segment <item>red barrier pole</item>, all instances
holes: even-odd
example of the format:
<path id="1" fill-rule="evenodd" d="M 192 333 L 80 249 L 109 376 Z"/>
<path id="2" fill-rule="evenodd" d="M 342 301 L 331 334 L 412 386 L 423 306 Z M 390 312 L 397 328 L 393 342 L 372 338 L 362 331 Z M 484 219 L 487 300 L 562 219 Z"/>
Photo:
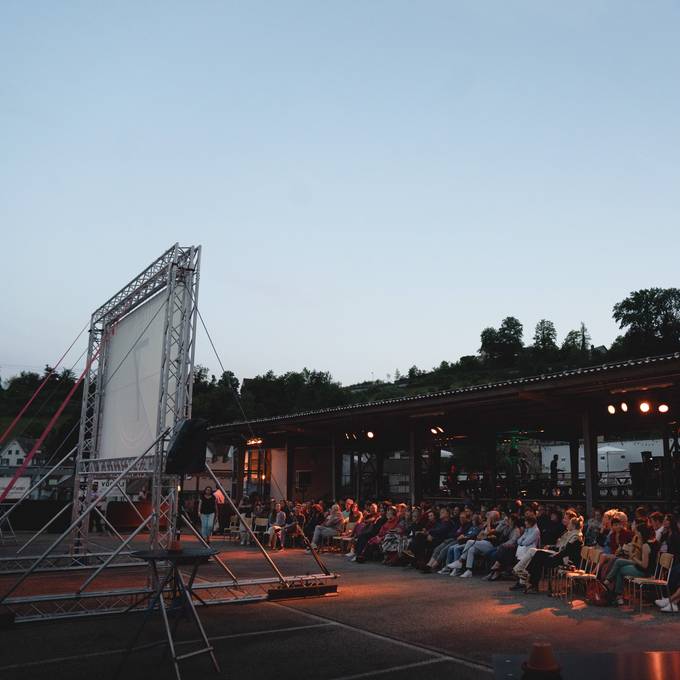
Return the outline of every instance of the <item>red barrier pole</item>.
<path id="1" fill-rule="evenodd" d="M 56 372 L 56 370 L 82 334 L 87 325 L 79 334 L 55 365 L 17 415 L 6 429 L 0 438 L 0 445 L 1 445 L 20 420 L 24 414 L 49 380 Z"/>
<path id="2" fill-rule="evenodd" d="M 29 453 L 25 458 L 22 464 L 17 470 L 7 486 L 0 495 L 0 504 L 4 501 L 18 479 L 28 466 L 30 462 L 43 443 L 49 433 L 69 402 L 97 357 L 102 345 L 100 346 L 92 357 L 90 357 L 84 370 L 69 392 L 57 411 L 47 425 L 40 437 L 36 442 Z"/>

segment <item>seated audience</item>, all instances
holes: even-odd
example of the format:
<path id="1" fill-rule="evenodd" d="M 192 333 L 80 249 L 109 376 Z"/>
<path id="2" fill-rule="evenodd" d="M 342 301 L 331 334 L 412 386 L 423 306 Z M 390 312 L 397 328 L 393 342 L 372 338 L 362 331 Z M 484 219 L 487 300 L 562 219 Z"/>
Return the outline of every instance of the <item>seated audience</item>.
<path id="1" fill-rule="evenodd" d="M 340 534 L 344 525 L 344 519 L 339 505 L 335 504 L 331 508 L 325 520 L 316 526 L 310 544 L 312 549 L 317 549 L 322 538 L 330 538 Z"/>
<path id="2" fill-rule="evenodd" d="M 656 540 L 654 529 L 649 524 L 635 521 L 634 534 L 640 547 L 639 554 L 631 554 L 629 559 L 619 557 L 615 560 L 603 584 L 615 594 L 617 604 L 623 604 L 623 598 L 624 580 L 626 576 L 634 577 L 641 577 L 650 576 L 655 569 L 658 550 L 659 546 Z"/>
<path id="3" fill-rule="evenodd" d="M 526 567 L 528 575 L 528 583 L 524 593 L 531 593 L 538 592 L 539 581 L 544 570 L 548 570 L 561 565 L 576 564 L 579 560 L 581 547 L 583 543 L 582 527 L 584 518 L 577 516 L 573 516 L 568 521 L 567 530 L 561 535 L 553 548 L 537 549 Z"/>

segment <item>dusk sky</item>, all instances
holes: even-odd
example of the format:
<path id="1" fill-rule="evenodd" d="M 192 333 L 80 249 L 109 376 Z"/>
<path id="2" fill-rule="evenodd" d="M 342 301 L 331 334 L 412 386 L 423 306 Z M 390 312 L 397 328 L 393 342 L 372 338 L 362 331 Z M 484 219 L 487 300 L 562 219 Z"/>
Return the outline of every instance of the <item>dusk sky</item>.
<path id="1" fill-rule="evenodd" d="M 199 305 L 225 364 L 241 378 L 272 370 L 321 369 L 346 384 L 407 370 L 413 363 L 424 369 L 478 351 L 480 330 L 511 314 L 523 321 L 527 343 L 539 318 L 553 319 L 560 338 L 584 321 L 595 343 L 608 345 L 619 332 L 611 317 L 612 305 L 639 287 L 679 285 L 680 207 L 680 3 L 672 1 L 398 2 L 9 2 L 0 3 L 0 214 L 3 280 L 0 373 L 2 378 L 55 361 L 84 325 L 93 310 L 176 241 L 204 246 Z M 219 371 L 206 338 L 200 333 L 196 361 Z"/>

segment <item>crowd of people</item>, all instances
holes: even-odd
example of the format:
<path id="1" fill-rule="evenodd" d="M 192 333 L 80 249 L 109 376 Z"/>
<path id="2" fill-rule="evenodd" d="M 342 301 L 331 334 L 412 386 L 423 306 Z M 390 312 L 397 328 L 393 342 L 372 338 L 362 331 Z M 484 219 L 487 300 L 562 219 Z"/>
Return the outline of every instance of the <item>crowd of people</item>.
<path id="1" fill-rule="evenodd" d="M 239 511 L 246 517 L 266 518 L 266 541 L 271 551 L 296 546 L 315 551 L 340 536 L 348 547 L 347 559 L 358 564 L 374 560 L 389 566 L 417 569 L 424 573 L 467 579 L 478 573 L 487 581 L 513 580 L 511 589 L 528 594 L 539 592 L 542 576 L 555 568 L 572 569 L 579 565 L 582 546 L 599 546 L 601 550 L 596 575 L 608 602 L 622 605 L 626 578 L 649 576 L 654 573 L 659 555 L 666 552 L 674 556 L 669 583 L 669 596 L 655 602 L 663 612 L 680 612 L 680 519 L 677 515 L 651 511 L 645 507 L 596 510 L 584 521 L 584 507 L 576 506 L 562 510 L 553 506 L 517 501 L 510 506 L 476 507 L 452 504 L 438 506 L 426 503 L 418 505 L 367 502 L 361 507 L 351 498 L 327 506 L 322 501 L 302 503 L 281 500 L 266 503 L 246 497 L 240 501 Z M 251 540 L 249 532 L 241 527 L 240 542 L 246 546 Z"/>

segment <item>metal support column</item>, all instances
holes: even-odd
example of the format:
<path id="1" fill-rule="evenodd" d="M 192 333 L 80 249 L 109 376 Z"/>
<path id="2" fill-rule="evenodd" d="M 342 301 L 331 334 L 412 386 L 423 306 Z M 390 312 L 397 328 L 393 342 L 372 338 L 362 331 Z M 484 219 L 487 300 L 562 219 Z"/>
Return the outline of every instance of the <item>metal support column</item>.
<path id="1" fill-rule="evenodd" d="M 286 475 L 287 478 L 286 483 L 286 497 L 290 499 L 295 499 L 296 489 L 295 448 L 294 442 L 288 441 L 286 444 L 286 456 L 287 460 Z"/>
<path id="2" fill-rule="evenodd" d="M 584 447 L 585 471 L 585 486 L 586 508 L 588 516 L 592 516 L 593 508 L 595 503 L 599 498 L 599 481 L 598 464 L 597 435 L 593 430 L 590 416 L 588 412 L 585 412 L 582 417 L 582 426 Z"/>
<path id="3" fill-rule="evenodd" d="M 581 489 L 579 479 L 579 461 L 580 443 L 578 439 L 571 439 L 569 442 L 570 464 L 570 476 L 572 492 L 573 497 L 580 496 L 581 494 Z"/>
<path id="4" fill-rule="evenodd" d="M 670 511 L 673 505 L 674 478 L 673 471 L 673 462 L 671 454 L 671 445 L 670 447 L 671 432 L 669 427 L 666 423 L 662 436 L 663 448 L 663 483 L 664 501 L 666 505 L 666 509 Z"/>
<path id="5" fill-rule="evenodd" d="M 410 498 L 411 505 L 417 504 L 421 497 L 421 467 L 420 453 L 417 446 L 415 430 L 411 429 L 409 436 L 409 476 Z"/>
<path id="6" fill-rule="evenodd" d="M 331 437 L 331 493 L 333 501 L 337 501 L 340 496 L 338 486 L 338 460 L 336 446 L 336 439 L 334 433 Z"/>

